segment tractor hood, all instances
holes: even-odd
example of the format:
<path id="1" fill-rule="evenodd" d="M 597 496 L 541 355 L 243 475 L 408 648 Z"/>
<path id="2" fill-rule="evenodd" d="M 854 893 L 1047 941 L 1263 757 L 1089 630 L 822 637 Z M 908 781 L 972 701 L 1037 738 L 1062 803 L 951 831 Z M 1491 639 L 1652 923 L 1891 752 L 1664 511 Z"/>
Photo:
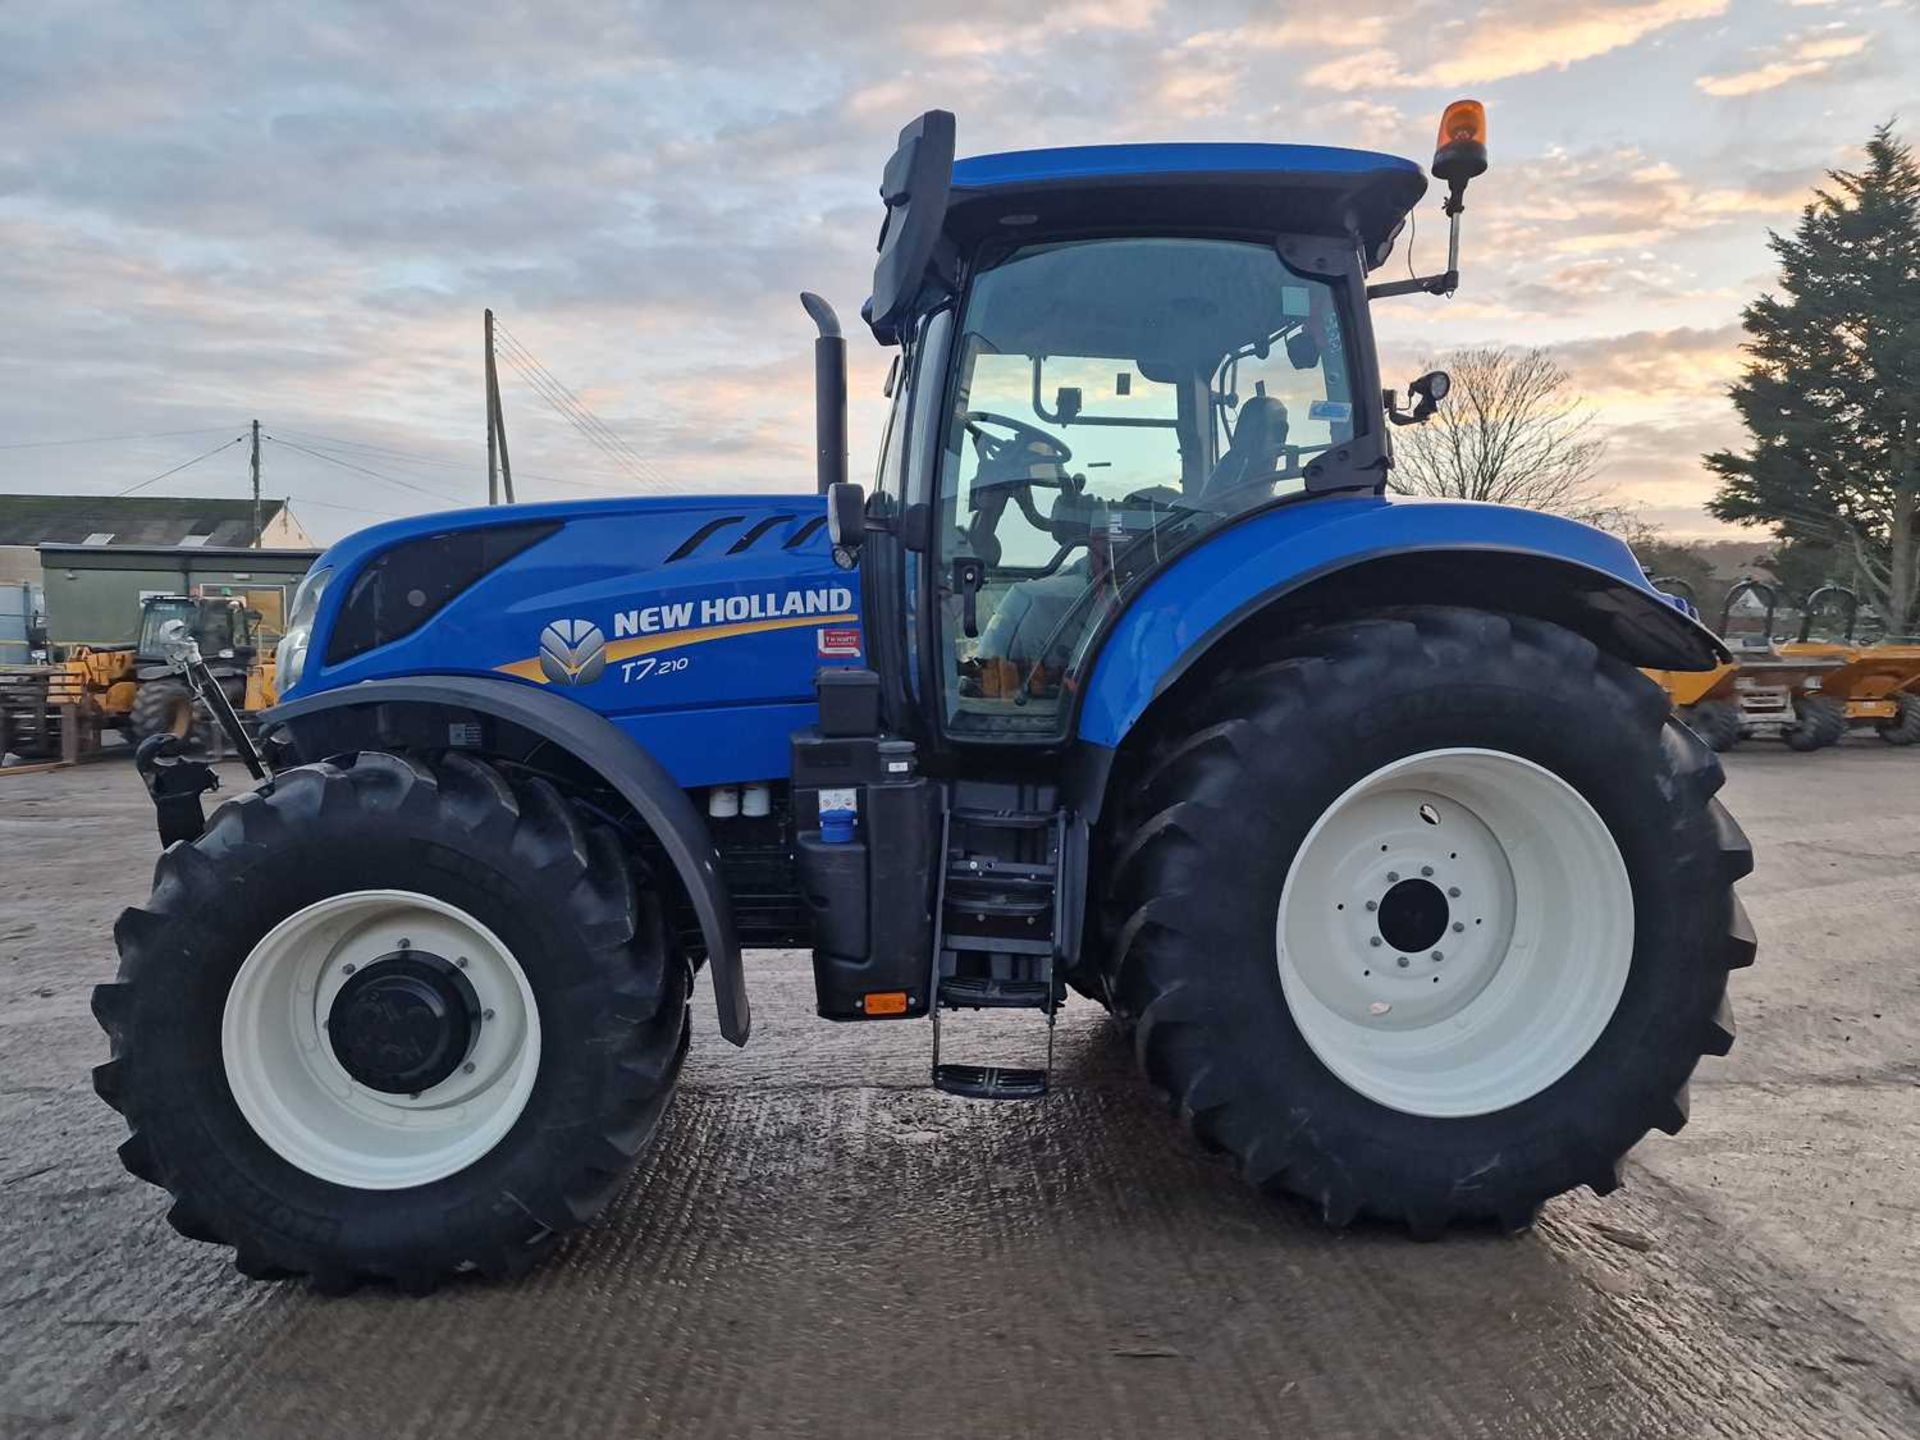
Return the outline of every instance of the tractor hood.
<path id="1" fill-rule="evenodd" d="M 716 755 L 710 741 L 716 714 L 743 706 L 811 708 L 814 674 L 821 666 L 863 662 L 858 580 L 833 560 L 820 496 L 753 495 L 620 500 L 508 506 L 415 518 L 361 531 L 321 555 L 314 572 L 327 571 L 299 679 L 284 692 L 294 699 L 372 679 L 440 674 L 483 675 L 548 689 L 605 715 L 648 745 L 683 784 L 710 783 L 702 772 L 718 763 L 732 780 L 784 773 L 786 725 L 752 727 L 772 737 L 765 756 Z"/>

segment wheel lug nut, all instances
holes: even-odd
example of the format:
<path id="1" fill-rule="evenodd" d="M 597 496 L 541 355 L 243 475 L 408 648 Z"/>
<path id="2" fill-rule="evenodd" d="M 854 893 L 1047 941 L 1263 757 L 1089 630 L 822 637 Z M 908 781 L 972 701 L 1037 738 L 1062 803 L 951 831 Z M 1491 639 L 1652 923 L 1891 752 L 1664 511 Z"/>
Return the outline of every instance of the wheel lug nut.
<path id="1" fill-rule="evenodd" d="M 1394 871 L 1389 871 L 1386 877 L 1390 883 L 1398 882 L 1400 878 L 1399 872 Z"/>
<path id="2" fill-rule="evenodd" d="M 1451 929 L 1456 933 L 1460 933 L 1464 931 L 1465 927 L 1463 922 L 1453 922 Z"/>
<path id="3" fill-rule="evenodd" d="M 482 1020 L 491 1020 L 495 1018 L 495 1011 L 491 1009 L 485 1009 L 482 1014 Z"/>
<path id="4" fill-rule="evenodd" d="M 1462 891 L 1457 887 L 1449 887 L 1448 892 L 1449 897 L 1454 898 L 1458 898 Z"/>
<path id="5" fill-rule="evenodd" d="M 1443 952 L 1436 950 L 1431 953 L 1432 960 L 1439 962 L 1444 960 Z"/>
<path id="6" fill-rule="evenodd" d="M 476 1068 L 474 1062 L 468 1061 L 462 1067 L 463 1073 L 472 1074 Z"/>
<path id="7" fill-rule="evenodd" d="M 1397 966 L 1400 968 L 1407 968 L 1410 963 L 1408 956 L 1401 955 L 1397 959 Z"/>
<path id="8" fill-rule="evenodd" d="M 398 940 L 397 945 L 399 949 L 405 950 L 411 948 L 411 941 L 407 938 L 403 937 Z"/>
<path id="9" fill-rule="evenodd" d="M 1365 904 L 1365 909 L 1370 912 L 1378 910 L 1378 902 L 1373 900 L 1368 900 Z"/>
<path id="10" fill-rule="evenodd" d="M 459 968 L 467 968 L 469 962 L 466 956 L 457 957 L 456 964 Z"/>
<path id="11" fill-rule="evenodd" d="M 342 966 L 342 974 L 349 975 L 355 972 L 356 966 L 350 962 Z"/>
<path id="12" fill-rule="evenodd" d="M 1370 939 L 1370 946 L 1377 948 L 1382 946 L 1383 942 L 1381 937 L 1375 936 Z"/>
<path id="13" fill-rule="evenodd" d="M 1434 873 L 1433 867 L 1424 865 L 1421 869 L 1421 876 L 1430 878 Z"/>

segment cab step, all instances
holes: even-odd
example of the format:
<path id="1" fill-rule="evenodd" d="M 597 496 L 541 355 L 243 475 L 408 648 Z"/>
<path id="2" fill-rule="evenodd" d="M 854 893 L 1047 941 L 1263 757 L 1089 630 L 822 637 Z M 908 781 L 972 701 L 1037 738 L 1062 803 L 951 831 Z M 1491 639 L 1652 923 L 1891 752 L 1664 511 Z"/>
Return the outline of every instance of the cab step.
<path id="1" fill-rule="evenodd" d="M 1045 1095 L 1049 1086 L 1057 1012 L 1065 997 L 1056 964 L 1065 932 L 1060 881 L 1069 838 L 1069 816 L 1059 808 L 955 806 L 945 816 L 934 953 L 932 1084 L 942 1092 L 976 1100 L 1031 1100 Z M 1038 1010 L 1046 1023 L 1046 1064 L 1040 1068 L 942 1063 L 942 1011 L 961 1010 Z"/>
<path id="2" fill-rule="evenodd" d="M 942 1092 L 966 1098 L 986 1100 L 1029 1100 L 1041 1098 L 1048 1092 L 1049 1070 L 990 1066 L 979 1066 L 949 1063 L 934 1065 L 932 1080 L 934 1087 Z"/>
<path id="3" fill-rule="evenodd" d="M 939 981 L 938 994 L 942 1006 L 957 1009 L 1025 1008 L 1046 1009 L 1064 998 L 1047 979 L 1015 979 L 990 976 L 950 976 Z"/>

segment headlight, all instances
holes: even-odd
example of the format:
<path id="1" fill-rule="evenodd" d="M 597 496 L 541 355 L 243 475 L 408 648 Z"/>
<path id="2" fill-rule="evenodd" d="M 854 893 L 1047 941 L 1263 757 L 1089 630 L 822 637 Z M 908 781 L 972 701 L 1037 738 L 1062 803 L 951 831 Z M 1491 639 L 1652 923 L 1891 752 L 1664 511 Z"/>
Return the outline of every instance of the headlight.
<path id="1" fill-rule="evenodd" d="M 275 688 L 282 694 L 297 685 L 304 667 L 319 602 L 331 575 L 331 566 L 309 572 L 297 587 L 288 616 L 287 628 L 276 649 Z"/>

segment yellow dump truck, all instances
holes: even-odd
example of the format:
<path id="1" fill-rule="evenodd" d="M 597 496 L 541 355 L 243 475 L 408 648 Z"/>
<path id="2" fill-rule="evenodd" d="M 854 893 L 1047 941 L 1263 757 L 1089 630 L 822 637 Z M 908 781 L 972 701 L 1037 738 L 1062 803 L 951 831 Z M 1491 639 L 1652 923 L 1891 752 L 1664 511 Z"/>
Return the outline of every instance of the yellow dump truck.
<path id="1" fill-rule="evenodd" d="M 1822 677 L 1823 693 L 1843 706 L 1848 727 L 1871 725 L 1884 741 L 1903 746 L 1920 742 L 1920 641 L 1913 637 L 1885 638 L 1868 644 L 1856 638 L 1859 610 L 1859 597 L 1847 587 L 1829 584 L 1813 592 L 1806 601 L 1797 640 L 1779 648 L 1783 654 L 1795 658 L 1818 658 L 1833 661 L 1835 667 Z"/>

